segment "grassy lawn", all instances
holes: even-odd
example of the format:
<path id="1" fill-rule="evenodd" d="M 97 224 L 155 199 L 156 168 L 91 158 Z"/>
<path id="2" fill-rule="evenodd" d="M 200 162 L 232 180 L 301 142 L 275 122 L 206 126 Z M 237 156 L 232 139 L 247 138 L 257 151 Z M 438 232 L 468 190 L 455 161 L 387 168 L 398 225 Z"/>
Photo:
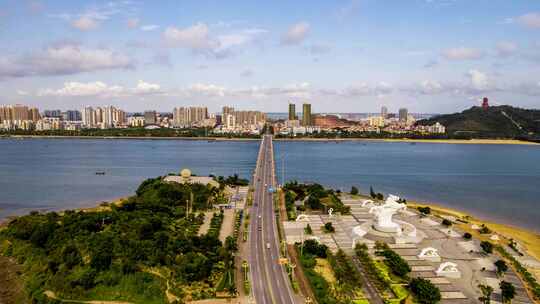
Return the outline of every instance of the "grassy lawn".
<path id="1" fill-rule="evenodd" d="M 336 280 L 334 273 L 327 259 L 320 258 L 316 258 L 316 266 L 314 267 L 314 271 L 320 275 L 330 284 L 335 284 Z"/>

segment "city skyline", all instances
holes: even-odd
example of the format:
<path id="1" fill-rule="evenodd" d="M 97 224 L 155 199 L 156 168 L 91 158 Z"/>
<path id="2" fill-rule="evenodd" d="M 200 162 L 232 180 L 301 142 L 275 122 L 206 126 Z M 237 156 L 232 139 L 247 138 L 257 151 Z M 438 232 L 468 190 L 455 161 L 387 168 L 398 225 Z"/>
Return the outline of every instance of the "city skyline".
<path id="1" fill-rule="evenodd" d="M 377 112 L 384 105 L 391 109 L 406 107 L 412 112 L 435 113 L 456 112 L 477 104 L 483 96 L 489 96 L 493 105 L 506 104 L 537 109 L 540 92 L 540 79 L 530 75 L 540 75 L 538 51 L 540 38 L 540 4 L 533 1 L 504 1 L 422 0 L 398 2 L 353 1 L 303 2 L 253 5 L 239 0 L 223 6 L 209 1 L 180 3 L 164 1 L 157 4 L 131 1 L 100 1 L 90 4 L 62 1 L 51 3 L 34 1 L 10 2 L 0 6 L 1 41 L 3 54 L 0 58 L 0 104 L 29 104 L 42 108 L 80 109 L 86 105 L 98 106 L 113 105 L 139 112 L 149 109 L 168 111 L 175 107 L 203 104 L 216 113 L 226 104 L 239 108 L 269 112 L 283 112 L 288 103 L 310 103 L 320 112 Z"/>

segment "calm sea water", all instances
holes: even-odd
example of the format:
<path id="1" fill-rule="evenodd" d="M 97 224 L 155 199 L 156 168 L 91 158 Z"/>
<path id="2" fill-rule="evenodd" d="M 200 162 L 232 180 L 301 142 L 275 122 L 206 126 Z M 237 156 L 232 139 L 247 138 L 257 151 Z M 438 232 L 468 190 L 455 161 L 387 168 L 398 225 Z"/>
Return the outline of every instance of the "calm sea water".
<path id="1" fill-rule="evenodd" d="M 211 174 L 228 176 L 236 173 L 245 177 L 250 176 L 255 164 L 259 145 L 258 141 L 246 142 L 221 142 L 162 140 L 105 140 L 75 139 L 26 139 L 22 140 L 2 139 L 0 145 L 0 217 L 12 214 L 19 214 L 34 210 L 75 208 L 85 206 L 92 206 L 99 202 L 133 194 L 140 183 L 147 178 L 165 175 L 171 172 L 178 172 L 183 168 L 190 168 L 194 174 L 205 175 Z M 105 171 L 106 175 L 96 175 L 96 171 Z"/>
<path id="2" fill-rule="evenodd" d="M 460 145 L 450 144 L 367 142 L 275 142 L 275 149 L 278 179 L 282 179 L 284 164 L 286 180 L 314 181 L 347 191 L 353 184 L 366 194 L 371 184 L 377 192 L 397 194 L 406 198 L 439 203 L 491 219 L 540 231 L 540 147 L 515 145 Z M 27 139 L 23 140 L 1 139 L 0 147 L 0 217 L 36 210 L 65 209 L 94 205 L 98 202 L 132 194 L 142 180 L 187 168 L 198 174 L 230 175 L 236 173 L 244 177 L 249 177 L 255 165 L 259 143 L 255 141 L 246 142 L 154 140 Z M 95 171 L 106 171 L 104 176 L 95 175 Z"/>
<path id="3" fill-rule="evenodd" d="M 455 144 L 368 142 L 317 143 L 288 142 L 275 144 L 276 162 L 281 179 L 283 173 L 281 169 L 285 164 L 285 180 L 295 179 L 305 181 L 315 181 L 348 191 L 353 184 L 364 193 L 369 193 L 370 185 L 378 192 L 395 194 L 410 199 L 434 202 L 487 218 L 540 231 L 540 146 L 510 145 L 483 145 Z"/>

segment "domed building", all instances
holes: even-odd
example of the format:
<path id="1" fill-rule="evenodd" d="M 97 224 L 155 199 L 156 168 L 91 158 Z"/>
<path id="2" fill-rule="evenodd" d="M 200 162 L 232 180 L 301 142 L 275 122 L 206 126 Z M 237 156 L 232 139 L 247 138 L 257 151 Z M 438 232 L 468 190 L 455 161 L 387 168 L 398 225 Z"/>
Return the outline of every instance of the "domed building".
<path id="1" fill-rule="evenodd" d="M 196 183 L 207 185 L 209 184 L 215 187 L 219 187 L 219 183 L 215 181 L 212 177 L 204 176 L 192 176 L 192 173 L 190 169 L 186 168 L 185 168 L 180 171 L 180 175 L 171 175 L 164 178 L 164 181 L 169 182 L 174 182 L 182 184 L 187 183 L 193 184 Z"/>

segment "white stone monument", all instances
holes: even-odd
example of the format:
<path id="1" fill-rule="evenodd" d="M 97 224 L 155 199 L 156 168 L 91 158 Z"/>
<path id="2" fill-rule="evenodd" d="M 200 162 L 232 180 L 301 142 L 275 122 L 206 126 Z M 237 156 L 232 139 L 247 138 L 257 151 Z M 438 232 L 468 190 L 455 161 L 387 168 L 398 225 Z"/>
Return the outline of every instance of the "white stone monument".
<path id="1" fill-rule="evenodd" d="M 461 278 L 461 273 L 457 267 L 458 265 L 452 262 L 445 262 L 441 264 L 440 264 L 439 268 L 435 271 L 437 275 L 438 276 L 457 279 Z"/>
<path id="2" fill-rule="evenodd" d="M 417 257 L 422 260 L 425 260 L 433 262 L 440 262 L 441 260 L 441 258 L 439 254 L 438 255 L 438 250 L 432 247 L 429 247 L 422 249 L 420 253 Z"/>
<path id="3" fill-rule="evenodd" d="M 389 195 L 383 205 L 371 207 L 369 213 L 375 214 L 375 221 L 373 227 L 377 230 L 382 232 L 395 233 L 400 235 L 402 231 L 400 225 L 392 221 L 392 216 L 399 211 L 406 209 L 406 205 L 397 202 L 400 198 L 393 195 Z"/>
<path id="4" fill-rule="evenodd" d="M 298 222 L 302 221 L 307 222 L 309 222 L 309 219 L 307 215 L 305 214 L 302 214 L 298 215 L 295 221 Z"/>
<path id="5" fill-rule="evenodd" d="M 374 206 L 374 201 L 370 200 L 365 200 L 361 203 L 361 207 L 367 208 L 371 208 L 370 207 Z"/>

